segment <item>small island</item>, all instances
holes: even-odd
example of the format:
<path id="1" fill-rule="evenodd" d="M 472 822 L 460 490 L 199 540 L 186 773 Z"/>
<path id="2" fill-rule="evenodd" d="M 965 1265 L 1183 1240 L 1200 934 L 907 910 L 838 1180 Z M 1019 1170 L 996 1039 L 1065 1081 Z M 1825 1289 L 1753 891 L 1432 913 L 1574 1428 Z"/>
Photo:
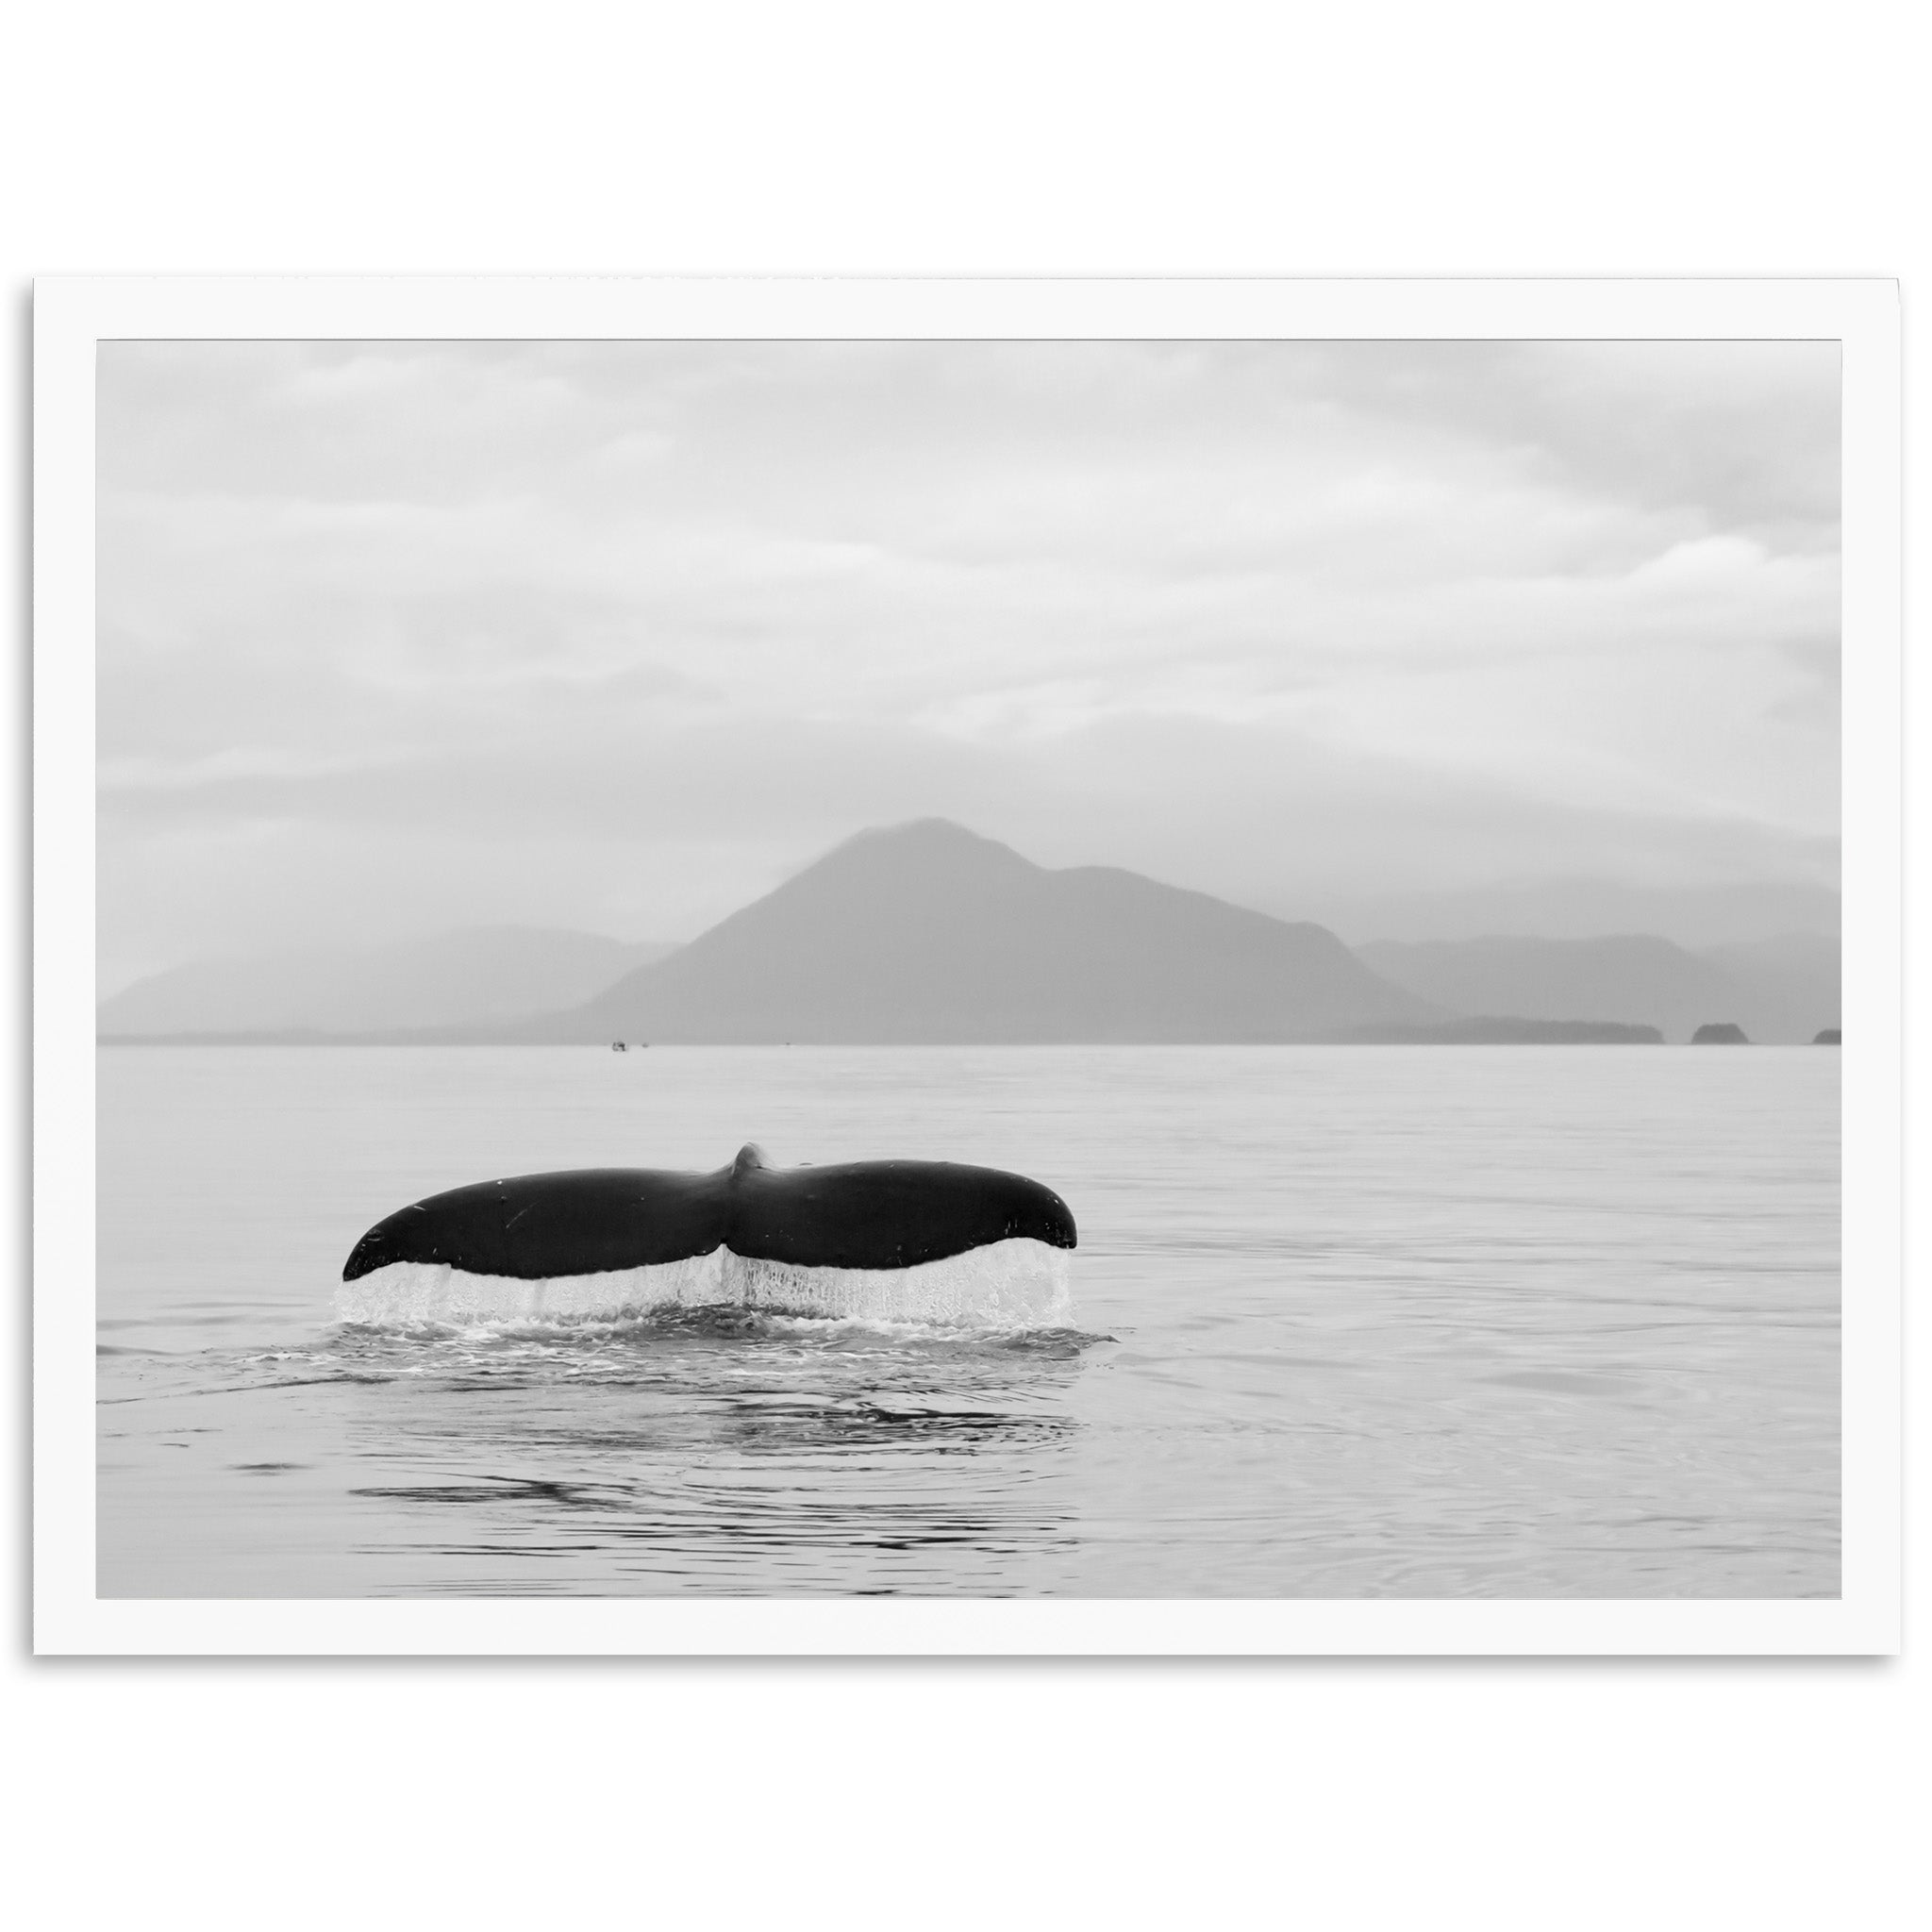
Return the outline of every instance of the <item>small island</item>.
<path id="1" fill-rule="evenodd" d="M 1732 1023 L 1719 1023 L 1700 1025 L 1692 1036 L 1690 1044 L 1748 1044 L 1749 1041 L 1741 1027 Z"/>
<path id="2" fill-rule="evenodd" d="M 1838 1046 L 1841 1044 L 1841 1030 L 1838 1027 L 1831 1027 L 1821 1030 L 1814 1038 L 1812 1044 L 1819 1045 Z"/>

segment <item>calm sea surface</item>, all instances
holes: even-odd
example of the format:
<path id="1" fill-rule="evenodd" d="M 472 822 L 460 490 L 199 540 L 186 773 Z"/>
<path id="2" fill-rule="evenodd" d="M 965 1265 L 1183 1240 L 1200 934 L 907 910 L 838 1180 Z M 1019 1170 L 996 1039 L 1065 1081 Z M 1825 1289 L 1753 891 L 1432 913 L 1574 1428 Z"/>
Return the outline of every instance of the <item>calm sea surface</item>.
<path id="1" fill-rule="evenodd" d="M 1157 1048 L 1153 1049 L 101 1049 L 98 1177 L 98 1591 L 108 1597 L 741 1593 L 1209 1597 L 1836 1595 L 1840 1580 L 1838 1054 L 1822 1048 Z M 916 1156 L 1027 1172 L 1065 1196 L 1081 1228 L 1065 1324 L 1028 1331 L 889 1317 L 866 1324 L 718 1309 L 558 1322 L 341 1324 L 334 1305 L 343 1257 L 367 1225 L 423 1194 L 484 1177 L 576 1166 L 720 1167 L 749 1139 L 780 1163 Z"/>

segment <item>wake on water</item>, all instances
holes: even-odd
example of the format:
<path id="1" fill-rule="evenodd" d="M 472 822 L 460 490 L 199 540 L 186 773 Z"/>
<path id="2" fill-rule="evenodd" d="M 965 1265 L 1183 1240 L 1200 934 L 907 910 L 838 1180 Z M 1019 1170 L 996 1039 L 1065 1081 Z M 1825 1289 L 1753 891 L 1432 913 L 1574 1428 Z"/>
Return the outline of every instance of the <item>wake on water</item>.
<path id="1" fill-rule="evenodd" d="M 338 1321 L 356 1327 L 411 1328 L 611 1321 L 700 1309 L 859 1323 L 887 1327 L 920 1324 L 1011 1330 L 1065 1329 L 1071 1325 L 1072 1299 L 1068 1252 L 1030 1239 L 1011 1239 L 905 1269 L 866 1270 L 803 1266 L 739 1257 L 726 1248 L 675 1262 L 587 1274 L 529 1279 L 472 1274 L 446 1264 L 398 1262 L 341 1285 L 337 1298 Z"/>

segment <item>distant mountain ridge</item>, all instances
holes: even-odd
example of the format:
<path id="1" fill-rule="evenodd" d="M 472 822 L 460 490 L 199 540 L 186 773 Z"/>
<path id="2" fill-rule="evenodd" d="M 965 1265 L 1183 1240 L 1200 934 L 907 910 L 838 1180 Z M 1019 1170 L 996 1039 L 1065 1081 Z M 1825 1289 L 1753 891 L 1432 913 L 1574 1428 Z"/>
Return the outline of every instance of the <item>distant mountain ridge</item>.
<path id="1" fill-rule="evenodd" d="M 1756 1041 L 1807 1041 L 1840 1024 L 1839 941 L 1807 933 L 1692 952 L 1653 935 L 1370 942 L 1352 951 L 1322 924 L 1284 920 L 1110 867 L 1041 868 L 1008 847 L 941 820 L 861 832 L 684 947 L 516 925 L 478 927 L 391 945 L 203 962 L 151 976 L 98 1006 L 97 1036 L 105 1040 L 513 1042 L 640 1041 L 697 1043 L 1177 1043 L 1355 1040 L 1489 1043 L 1689 1038 L 1697 1026 L 1736 1023 Z"/>
<path id="2" fill-rule="evenodd" d="M 1351 1025 L 1442 1018 L 1433 1004 L 1387 983 L 1322 926 L 1285 922 L 1111 867 L 1046 871 L 1008 847 L 941 820 L 926 820 L 860 834 L 665 959 L 639 969 L 578 1008 L 517 1030 L 517 1038 L 552 1041 L 641 1040 L 657 1042 L 1021 1043 L 1263 1041 L 1323 1039 Z"/>
<path id="3" fill-rule="evenodd" d="M 1832 935 L 1841 930 L 1841 902 L 1837 889 L 1818 884 L 1761 880 L 1699 887 L 1639 887 L 1597 877 L 1553 876 L 1534 884 L 1383 892 L 1334 884 L 1289 908 L 1263 906 L 1287 917 L 1316 918 L 1355 945 L 1376 939 L 1460 941 L 1493 936 L 1580 940 L 1614 935 L 1659 936 L 1696 955 L 1736 944 L 1764 942 L 1776 934 Z"/>
<path id="4" fill-rule="evenodd" d="M 1736 1023 L 1757 1042 L 1808 1042 L 1819 1029 L 1840 1024 L 1839 942 L 1826 935 L 1794 934 L 1784 938 L 1693 952 L 1647 934 L 1557 940 L 1496 935 L 1469 941 L 1371 941 L 1356 951 L 1391 982 L 1460 1013 L 1507 1014 L 1530 1020 L 1612 1023 L 1657 1027 L 1668 1041 L 1686 1041 L 1700 1024 Z"/>
<path id="5" fill-rule="evenodd" d="M 582 1001 L 631 969 L 675 949 L 660 942 L 627 942 L 576 931 L 507 925 L 471 928 L 365 949 L 335 948 L 188 964 L 139 981 L 97 1007 L 96 1030 L 99 1037 L 355 1036 L 516 1020 Z"/>

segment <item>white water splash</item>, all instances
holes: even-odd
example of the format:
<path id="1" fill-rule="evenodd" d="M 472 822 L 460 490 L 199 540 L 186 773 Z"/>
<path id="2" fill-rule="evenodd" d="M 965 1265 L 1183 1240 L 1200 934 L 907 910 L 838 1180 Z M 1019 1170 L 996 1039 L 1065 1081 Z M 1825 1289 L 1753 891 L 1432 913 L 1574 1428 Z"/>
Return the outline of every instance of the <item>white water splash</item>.
<path id="1" fill-rule="evenodd" d="M 531 1280 L 467 1273 L 445 1264 L 394 1263 L 340 1286 L 335 1306 L 342 1323 L 379 1326 L 605 1318 L 664 1307 L 730 1306 L 879 1323 L 935 1322 L 1002 1327 L 1069 1326 L 1072 1313 L 1069 1253 L 1039 1241 L 1018 1237 L 905 1269 L 872 1270 L 802 1266 L 739 1257 L 727 1249 L 658 1266 Z"/>

